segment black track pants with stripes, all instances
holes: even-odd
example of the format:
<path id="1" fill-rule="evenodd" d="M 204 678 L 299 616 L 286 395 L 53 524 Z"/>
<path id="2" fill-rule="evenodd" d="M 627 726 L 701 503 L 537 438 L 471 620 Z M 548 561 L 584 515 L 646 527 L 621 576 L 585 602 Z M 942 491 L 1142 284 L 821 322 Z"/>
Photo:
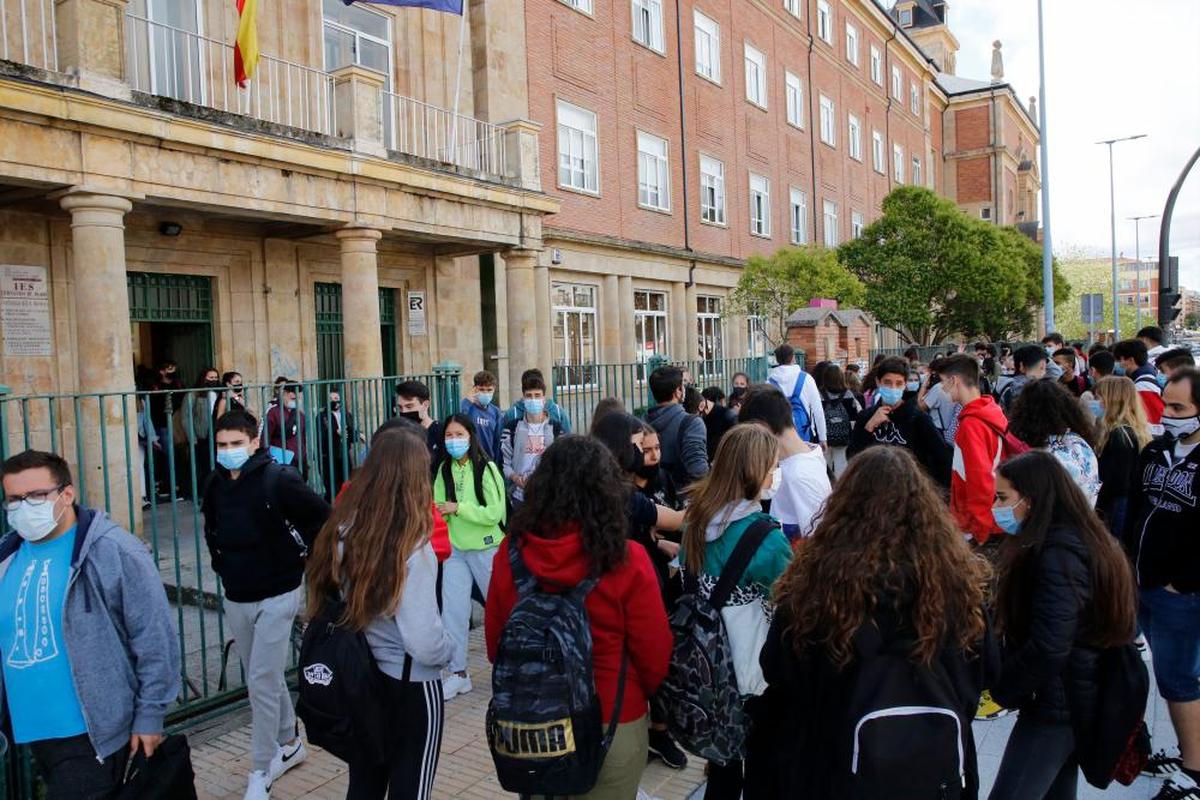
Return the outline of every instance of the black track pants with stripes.
<path id="1" fill-rule="evenodd" d="M 382 800 L 386 796 L 390 800 L 429 800 L 432 796 L 433 785 L 439 758 L 444 718 L 442 685 L 440 680 L 405 683 L 388 677 L 389 718 L 393 721 L 393 737 L 388 746 L 389 756 L 383 764 L 360 763 L 352 760 L 349 766 L 349 785 L 346 800 Z"/>

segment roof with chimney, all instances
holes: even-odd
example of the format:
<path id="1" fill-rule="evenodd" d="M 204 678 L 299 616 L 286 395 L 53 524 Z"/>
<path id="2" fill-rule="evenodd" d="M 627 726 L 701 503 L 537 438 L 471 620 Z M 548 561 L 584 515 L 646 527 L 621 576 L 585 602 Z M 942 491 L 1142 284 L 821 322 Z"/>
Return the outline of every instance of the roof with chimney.
<path id="1" fill-rule="evenodd" d="M 860 309 L 848 309 L 836 310 L 820 307 L 804 307 L 793 312 L 785 321 L 786 327 L 815 327 L 823 324 L 830 320 L 841 327 L 848 327 L 860 319 L 869 325 L 873 325 L 874 321 L 866 312 Z"/>
<path id="2" fill-rule="evenodd" d="M 930 27 L 943 24 L 945 20 L 945 3 L 940 0 L 910 0 L 913 4 L 913 19 L 911 27 L 916 28 Z M 897 16 L 896 7 L 900 3 L 893 3 L 892 16 Z"/>

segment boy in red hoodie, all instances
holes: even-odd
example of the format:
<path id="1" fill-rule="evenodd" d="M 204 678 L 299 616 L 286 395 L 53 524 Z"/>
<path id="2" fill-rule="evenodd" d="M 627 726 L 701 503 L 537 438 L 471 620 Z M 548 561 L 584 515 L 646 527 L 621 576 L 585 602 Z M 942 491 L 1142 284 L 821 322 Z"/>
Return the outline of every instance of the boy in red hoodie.
<path id="1" fill-rule="evenodd" d="M 982 395 L 980 388 L 980 370 L 977 362 L 969 356 L 959 354 L 946 358 L 941 373 L 941 381 L 945 392 L 954 403 L 962 405 L 955 441 L 951 482 L 951 509 L 961 530 L 979 545 L 985 545 L 992 535 L 1000 532 L 991 513 L 995 490 L 994 470 L 1001 457 L 1001 438 L 1007 427 L 1007 420 L 1001 408 L 990 395 Z"/>

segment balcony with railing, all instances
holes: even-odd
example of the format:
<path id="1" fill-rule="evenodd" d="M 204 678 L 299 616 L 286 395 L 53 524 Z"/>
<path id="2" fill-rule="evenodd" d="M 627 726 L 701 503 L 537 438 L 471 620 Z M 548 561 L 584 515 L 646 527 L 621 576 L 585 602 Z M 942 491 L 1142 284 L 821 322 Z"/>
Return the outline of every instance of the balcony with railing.
<path id="1" fill-rule="evenodd" d="M 12 62 L 50 71 L 58 71 L 57 35 L 54 0 L 0 0 L 0 60 Z"/>

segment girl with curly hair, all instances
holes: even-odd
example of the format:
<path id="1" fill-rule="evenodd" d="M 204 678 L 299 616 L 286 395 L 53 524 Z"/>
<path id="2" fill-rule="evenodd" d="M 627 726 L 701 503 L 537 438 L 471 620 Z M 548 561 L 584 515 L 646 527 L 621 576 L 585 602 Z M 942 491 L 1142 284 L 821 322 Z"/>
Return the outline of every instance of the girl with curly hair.
<path id="1" fill-rule="evenodd" d="M 1095 434 L 1094 429 L 1078 399 L 1056 381 L 1036 380 L 1028 383 L 1013 403 L 1009 415 L 1009 432 L 1032 448 L 1047 451 L 1058 459 L 1094 507 L 1101 487 L 1098 462 L 1093 446 Z"/>
<path id="2" fill-rule="evenodd" d="M 970 725 L 983 687 L 994 671 L 997 658 L 988 630 L 984 603 L 990 572 L 987 561 L 972 553 L 930 479 L 904 448 L 874 447 L 851 459 L 811 538 L 799 544 L 794 559 L 776 586 L 776 612 L 760 659 L 768 688 L 756 710 L 747 756 L 763 774 L 763 782 L 747 799 L 793 797 L 826 800 L 865 796 L 934 797 L 912 782 L 934 762 L 927 735 L 907 737 L 904 748 L 883 754 L 864 751 L 864 763 L 876 763 L 875 755 L 894 765 L 881 776 L 891 789 L 883 795 L 863 786 L 866 775 L 851 768 L 858 761 L 856 698 L 875 689 L 879 671 L 885 665 L 889 684 L 929 683 L 950 700 L 957 724 L 948 729 L 962 748 L 960 761 L 954 743 L 936 753 L 952 755 L 953 767 L 944 777 L 963 793 L 945 796 L 976 798 L 978 774 Z"/>
<path id="3" fill-rule="evenodd" d="M 671 646 L 671 636 L 657 578 L 645 549 L 628 538 L 627 502 L 632 486 L 607 448 L 593 438 L 568 436 L 554 440 L 525 484 L 524 501 L 512 516 L 508 535 L 496 553 L 485 611 L 485 635 L 489 659 L 495 662 L 503 631 L 518 597 L 512 562 L 518 559 L 540 582 L 545 591 L 567 591 L 593 575 L 599 579 L 585 599 L 592 635 L 593 673 L 604 726 L 615 716 L 619 723 L 594 789 L 585 796 L 591 800 L 625 800 L 634 797 L 648 756 L 647 703 L 666 675 Z M 615 707 L 623 652 L 627 659 L 621 707 Z"/>

